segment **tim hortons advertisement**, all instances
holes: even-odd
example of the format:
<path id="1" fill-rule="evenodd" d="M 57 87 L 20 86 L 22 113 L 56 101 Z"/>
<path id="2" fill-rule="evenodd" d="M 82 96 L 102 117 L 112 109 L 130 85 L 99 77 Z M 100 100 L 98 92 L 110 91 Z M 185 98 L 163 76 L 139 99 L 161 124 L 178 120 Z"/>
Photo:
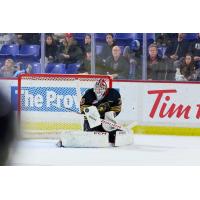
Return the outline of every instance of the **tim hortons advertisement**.
<path id="1" fill-rule="evenodd" d="M 123 121 L 124 118 L 128 120 L 135 120 L 141 125 L 151 125 L 168 126 L 191 127 L 200 127 L 200 93 L 198 92 L 200 84 L 196 83 L 163 83 L 141 82 L 134 82 L 130 83 L 124 82 L 114 82 L 113 86 L 118 86 L 121 92 L 124 112 L 119 118 Z"/>
<path id="2" fill-rule="evenodd" d="M 170 125 L 196 126 L 199 127 L 200 109 L 200 95 L 198 92 L 199 84 L 195 84 L 167 83 L 157 84 L 159 83 L 149 83 L 143 86 L 143 115 L 143 121 L 145 122 L 164 123 Z"/>

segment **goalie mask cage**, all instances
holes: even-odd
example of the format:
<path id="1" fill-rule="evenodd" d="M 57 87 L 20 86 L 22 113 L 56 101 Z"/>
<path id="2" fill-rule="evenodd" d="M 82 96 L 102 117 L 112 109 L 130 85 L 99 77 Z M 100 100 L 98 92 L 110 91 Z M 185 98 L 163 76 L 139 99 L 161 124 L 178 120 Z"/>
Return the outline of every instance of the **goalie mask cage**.
<path id="1" fill-rule="evenodd" d="M 94 87 L 96 81 L 102 78 L 106 81 L 108 88 L 112 88 L 112 80 L 110 76 L 94 75 L 81 75 L 69 74 L 71 75 L 63 74 L 65 75 L 57 74 L 21 74 L 18 79 L 18 115 L 20 123 L 21 131 L 23 137 L 34 138 L 43 137 L 41 138 L 46 138 L 52 137 L 62 132 L 67 130 L 72 131 L 82 130 L 83 119 L 83 115 L 77 114 L 77 112 L 80 112 L 80 100 L 83 95 L 87 89 Z"/>

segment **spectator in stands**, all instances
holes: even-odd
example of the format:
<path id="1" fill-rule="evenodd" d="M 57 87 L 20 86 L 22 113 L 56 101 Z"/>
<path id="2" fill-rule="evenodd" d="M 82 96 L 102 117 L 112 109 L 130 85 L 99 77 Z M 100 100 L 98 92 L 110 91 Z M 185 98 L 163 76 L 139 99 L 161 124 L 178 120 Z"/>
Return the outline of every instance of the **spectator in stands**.
<path id="1" fill-rule="evenodd" d="M 84 38 L 84 43 L 82 48 L 83 52 L 83 62 L 80 68 L 79 67 L 79 72 L 82 73 L 83 73 L 87 74 L 91 72 L 91 36 L 90 34 L 86 34 Z"/>
<path id="2" fill-rule="evenodd" d="M 156 44 L 158 48 L 161 47 L 165 47 L 171 45 L 172 41 L 176 39 L 178 35 L 179 34 L 173 33 L 158 33 L 154 34 L 156 35 Z"/>
<path id="3" fill-rule="evenodd" d="M 14 33 L 0 33 L 0 48 L 4 45 L 8 44 L 12 44 L 16 42 L 16 37 Z"/>
<path id="4" fill-rule="evenodd" d="M 57 45 L 56 45 L 54 40 L 52 36 L 51 35 L 47 35 L 45 45 L 45 56 L 47 60 L 48 63 L 51 63 L 55 61 L 56 60 L 57 50 Z"/>
<path id="5" fill-rule="evenodd" d="M 65 38 L 63 42 L 60 46 L 59 53 L 59 61 L 66 64 L 66 67 L 69 64 L 74 63 L 81 62 L 83 58 L 83 56 L 82 51 L 77 42 L 74 38 L 72 33 L 66 33 Z"/>
<path id="6" fill-rule="evenodd" d="M 176 40 L 178 34 L 168 33 L 159 33 L 155 34 L 156 37 L 155 42 L 157 46 L 158 50 L 158 53 L 160 57 L 164 58 L 167 56 L 165 55 L 167 47 L 171 45 L 172 41 Z"/>
<path id="7" fill-rule="evenodd" d="M 188 53 L 189 47 L 189 43 L 188 41 L 184 39 L 185 35 L 184 33 L 178 33 L 178 36 L 176 40 L 172 41 L 172 43 L 167 47 L 166 51 L 166 55 L 170 60 L 173 64 L 175 69 L 176 68 L 179 67 L 181 63 L 182 62 L 180 62 L 182 58 L 186 56 L 186 53 Z"/>
<path id="8" fill-rule="evenodd" d="M 81 66 L 78 71 L 79 73 L 86 74 L 90 74 L 91 72 L 91 52 L 86 52 L 86 55 Z"/>
<path id="9" fill-rule="evenodd" d="M 108 57 L 112 56 L 112 49 L 115 45 L 116 47 L 116 42 L 114 40 L 114 35 L 112 33 L 108 33 L 107 35 L 106 33 L 106 45 L 105 43 L 102 49 L 102 52 L 99 56 L 103 63 L 105 63 L 105 61 Z"/>
<path id="10" fill-rule="evenodd" d="M 190 46 L 189 51 L 194 57 L 194 61 L 196 68 L 200 68 L 200 33 L 198 33 L 197 38 L 194 42 L 192 42 Z"/>
<path id="11" fill-rule="evenodd" d="M 30 74 L 32 69 L 32 66 L 30 64 L 26 65 L 25 65 L 21 62 L 19 62 L 15 64 L 15 71 L 13 77 L 17 77 L 21 74 L 26 74 L 26 73 Z"/>
<path id="12" fill-rule="evenodd" d="M 4 67 L 3 65 L 0 69 L 0 76 L 3 77 L 12 77 L 14 73 L 15 69 L 14 65 L 14 61 L 12 59 L 9 59 L 5 60 L 5 62 Z"/>
<path id="13" fill-rule="evenodd" d="M 121 50 L 119 46 L 114 46 L 112 49 L 112 55 L 107 58 L 104 67 L 97 67 L 97 73 L 110 75 L 115 79 L 128 79 L 130 65 L 126 58 L 124 58 L 121 54 Z"/>
<path id="14" fill-rule="evenodd" d="M 123 53 L 123 56 L 127 59 L 130 64 L 129 78 L 132 79 L 141 79 L 142 72 L 141 68 L 142 69 L 139 63 L 141 62 L 142 49 L 142 45 L 141 45 L 139 40 L 133 40 L 130 44 L 130 46 L 125 46 Z"/>
<path id="15" fill-rule="evenodd" d="M 38 33 L 16 33 L 16 40 L 19 45 L 30 44 L 35 45 L 39 45 L 40 43 L 40 34 Z"/>
<path id="16" fill-rule="evenodd" d="M 195 81 L 197 78 L 197 74 L 195 70 L 194 60 L 193 59 L 192 55 L 188 53 L 182 61 L 181 66 L 180 64 L 180 68 L 177 68 L 177 70 L 175 78 L 178 81 Z"/>
<path id="17" fill-rule="evenodd" d="M 151 44 L 148 49 L 149 54 L 147 60 L 147 79 L 150 80 L 174 80 L 175 70 L 174 72 L 173 67 L 170 70 L 170 65 L 168 64 L 166 60 L 162 59 L 158 54 L 158 49 L 156 44 Z"/>
<path id="18" fill-rule="evenodd" d="M 55 43 L 59 45 L 59 44 L 63 42 L 65 37 L 65 33 L 55 33 L 53 34 L 52 35 L 53 39 L 54 38 Z"/>
<path id="19" fill-rule="evenodd" d="M 90 34 L 86 34 L 84 38 L 83 52 L 85 54 L 87 52 L 91 52 L 91 35 Z"/>

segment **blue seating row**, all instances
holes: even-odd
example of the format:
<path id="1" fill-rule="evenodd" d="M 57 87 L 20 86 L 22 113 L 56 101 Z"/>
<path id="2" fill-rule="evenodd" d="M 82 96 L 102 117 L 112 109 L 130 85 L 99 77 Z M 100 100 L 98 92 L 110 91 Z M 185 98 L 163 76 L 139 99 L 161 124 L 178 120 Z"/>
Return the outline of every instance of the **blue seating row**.
<path id="1" fill-rule="evenodd" d="M 45 71 L 45 73 L 63 74 L 77 74 L 78 70 L 80 66 L 80 64 L 79 63 L 75 63 L 69 64 L 66 66 L 65 64 L 61 63 L 50 63 L 46 66 Z"/>
<path id="2" fill-rule="evenodd" d="M 10 45 L 3 45 L 0 51 L 0 58 L 1 60 L 9 58 L 11 58 L 18 62 L 20 61 L 24 62 L 25 61 L 30 61 L 35 62 L 39 61 L 40 55 L 40 45 L 23 45 L 19 46 L 18 44 L 12 44 Z"/>

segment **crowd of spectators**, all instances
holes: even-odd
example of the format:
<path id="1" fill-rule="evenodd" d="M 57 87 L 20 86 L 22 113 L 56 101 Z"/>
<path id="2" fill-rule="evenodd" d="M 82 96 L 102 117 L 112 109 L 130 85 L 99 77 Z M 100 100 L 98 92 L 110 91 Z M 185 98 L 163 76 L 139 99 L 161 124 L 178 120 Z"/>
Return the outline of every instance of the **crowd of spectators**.
<path id="1" fill-rule="evenodd" d="M 20 62 L 15 63 L 12 59 L 6 59 L 4 64 L 0 69 L 0 77 L 4 77 L 8 78 L 13 77 L 17 77 L 21 74 L 26 74 L 26 73 L 30 74 L 32 69 L 32 66 L 29 64 L 25 65 L 24 63 Z"/>
<path id="2" fill-rule="evenodd" d="M 190 81 L 195 81 L 200 79 L 200 33 L 196 34 L 196 38 L 190 39 L 186 38 L 186 33 L 162 33 L 156 34 L 154 40 L 148 41 L 147 58 L 147 80 Z M 96 53 L 95 60 L 96 60 L 95 69 L 96 74 L 110 75 L 115 79 L 142 79 L 142 61 L 143 57 L 142 52 L 142 40 L 138 39 L 127 40 L 123 45 L 113 33 L 106 33 L 104 39 L 96 42 L 101 48 L 100 52 Z M 66 68 L 74 63 L 78 64 L 78 73 L 89 74 L 91 73 L 91 34 L 85 34 L 82 40 L 76 38 L 74 33 L 47 33 L 45 40 L 45 65 L 52 63 L 60 63 L 64 64 Z M 36 33 L 27 33 L 23 34 L 19 33 L 5 34 L 1 33 L 0 36 L 0 47 L 6 44 L 16 44 L 20 45 L 31 44 L 40 45 L 40 34 Z M 31 64 L 16 61 L 11 58 L 6 58 L 0 68 L 0 77 L 16 77 L 20 74 L 25 73 L 31 73 L 32 68 Z"/>

